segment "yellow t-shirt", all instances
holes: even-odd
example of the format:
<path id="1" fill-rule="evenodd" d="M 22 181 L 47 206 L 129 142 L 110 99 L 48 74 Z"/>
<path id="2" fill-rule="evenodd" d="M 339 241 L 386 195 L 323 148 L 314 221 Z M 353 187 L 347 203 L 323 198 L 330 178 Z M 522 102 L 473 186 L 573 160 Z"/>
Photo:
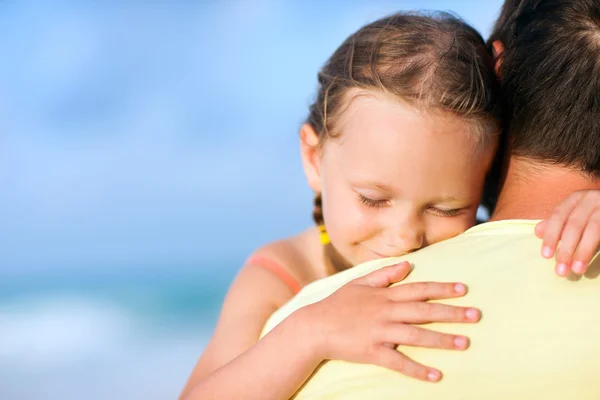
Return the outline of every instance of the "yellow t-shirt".
<path id="1" fill-rule="evenodd" d="M 355 399 L 437 399 L 454 400 L 561 399 L 600 399 L 600 278 L 600 259 L 595 259 L 585 277 L 578 280 L 561 278 L 554 274 L 554 261 L 541 258 L 541 242 L 532 232 L 537 221 L 507 220 L 479 225 L 456 237 L 402 257 L 369 262 L 309 285 L 273 315 L 267 323 L 263 333 L 267 332 L 296 309 L 321 300 L 349 281 L 382 267 L 407 259 L 415 268 L 404 282 L 429 281 L 449 282 L 458 281 L 468 285 L 469 293 L 463 298 L 441 301 L 448 304 L 479 307 L 482 311 L 482 320 L 476 324 L 432 324 L 425 326 L 438 331 L 467 335 L 471 340 L 471 347 L 464 352 L 458 351 L 406 347 L 402 346 L 398 349 L 418 362 L 440 369 L 445 377 L 438 383 L 423 382 L 377 366 L 333 360 L 325 362 L 297 393 L 296 400 Z"/>

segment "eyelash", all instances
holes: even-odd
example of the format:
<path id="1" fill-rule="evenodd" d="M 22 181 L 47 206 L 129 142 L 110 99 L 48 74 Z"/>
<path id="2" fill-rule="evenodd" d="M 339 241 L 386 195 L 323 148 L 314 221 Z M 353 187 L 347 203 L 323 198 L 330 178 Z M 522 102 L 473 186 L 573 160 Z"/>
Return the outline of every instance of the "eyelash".
<path id="1" fill-rule="evenodd" d="M 454 217 L 459 215 L 462 213 L 462 209 L 442 210 L 434 207 L 430 208 L 430 209 L 440 216 L 447 217 Z"/>
<path id="2" fill-rule="evenodd" d="M 372 208 L 380 208 L 385 206 L 387 202 L 386 200 L 377 200 L 371 199 L 361 194 L 358 194 L 360 202 L 365 205 Z M 442 210 L 434 207 L 429 208 L 436 214 L 443 217 L 454 217 L 459 215 L 462 213 L 462 209 Z"/>
<path id="3" fill-rule="evenodd" d="M 386 205 L 387 201 L 385 200 L 376 200 L 368 198 L 361 194 L 358 194 L 360 202 L 364 204 L 369 207 L 376 208 L 380 208 Z"/>

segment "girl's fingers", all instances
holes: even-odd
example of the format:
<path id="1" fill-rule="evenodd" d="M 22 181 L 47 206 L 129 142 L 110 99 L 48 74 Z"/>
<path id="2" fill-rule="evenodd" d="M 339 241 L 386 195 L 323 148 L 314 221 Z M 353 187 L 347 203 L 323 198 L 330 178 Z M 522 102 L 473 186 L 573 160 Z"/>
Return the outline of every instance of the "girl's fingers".
<path id="1" fill-rule="evenodd" d="M 582 198 L 581 192 L 578 192 L 568 197 L 556 207 L 553 213 L 546 221 L 543 240 L 542 255 L 547 258 L 553 257 L 564 227 L 569 216 Z"/>
<path id="2" fill-rule="evenodd" d="M 590 217 L 573 258 L 574 260 L 572 267 L 573 272 L 577 274 L 584 274 L 586 271 L 588 266 L 597 250 L 600 243 L 600 210 L 596 210 Z"/>
<path id="3" fill-rule="evenodd" d="M 543 239 L 545 230 L 547 225 L 547 220 L 540 221 L 542 222 L 537 223 L 534 229 L 535 234 L 539 239 Z"/>
<path id="4" fill-rule="evenodd" d="M 401 284 L 388 289 L 388 295 L 391 300 L 398 302 L 422 301 L 460 297 L 465 295 L 467 291 L 466 285 L 457 282 L 451 283 L 429 282 L 417 282 L 413 283 Z"/>
<path id="5" fill-rule="evenodd" d="M 573 260 L 573 256 L 582 238 L 582 236 L 588 222 L 598 205 L 596 201 L 592 201 L 586 196 L 578 204 L 568 217 L 560 238 L 560 246 L 556 252 L 557 263 L 562 265 L 571 266 Z"/>
<path id="6" fill-rule="evenodd" d="M 436 303 L 420 302 L 404 302 L 392 304 L 388 312 L 388 317 L 391 322 L 399 322 L 413 324 L 419 324 L 435 322 L 446 322 L 469 323 L 480 321 L 481 313 L 478 309 L 469 307 L 459 307 Z"/>
<path id="7" fill-rule="evenodd" d="M 397 343 L 403 345 L 418 347 L 457 350 L 465 350 L 469 345 L 469 339 L 464 336 L 442 333 L 411 325 L 399 324 L 389 324 L 385 326 L 382 336 L 382 340 L 388 343 Z"/>
<path id="8" fill-rule="evenodd" d="M 408 262 L 404 261 L 401 263 L 385 267 L 370 273 L 353 281 L 356 284 L 368 286 L 376 288 L 382 288 L 394 283 L 399 282 L 406 278 L 410 271 L 410 265 Z"/>
<path id="9" fill-rule="evenodd" d="M 397 371 L 405 375 L 424 381 L 436 382 L 441 379 L 441 372 L 416 362 L 394 349 L 391 349 L 385 346 L 379 346 L 376 351 L 372 353 L 367 362 L 374 364 L 393 370 Z"/>

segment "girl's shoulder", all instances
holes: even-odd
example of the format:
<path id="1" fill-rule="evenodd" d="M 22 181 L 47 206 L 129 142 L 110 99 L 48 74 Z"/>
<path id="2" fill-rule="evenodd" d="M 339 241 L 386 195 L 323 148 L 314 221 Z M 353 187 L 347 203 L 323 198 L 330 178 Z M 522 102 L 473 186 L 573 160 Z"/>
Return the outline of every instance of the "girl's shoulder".
<path id="1" fill-rule="evenodd" d="M 318 278 L 316 260 L 320 259 L 321 249 L 318 243 L 318 231 L 314 228 L 305 231 L 297 235 L 270 243 L 259 248 L 251 254 L 246 261 L 244 268 L 263 268 L 275 275 L 287 285 L 295 294 L 304 286 Z"/>

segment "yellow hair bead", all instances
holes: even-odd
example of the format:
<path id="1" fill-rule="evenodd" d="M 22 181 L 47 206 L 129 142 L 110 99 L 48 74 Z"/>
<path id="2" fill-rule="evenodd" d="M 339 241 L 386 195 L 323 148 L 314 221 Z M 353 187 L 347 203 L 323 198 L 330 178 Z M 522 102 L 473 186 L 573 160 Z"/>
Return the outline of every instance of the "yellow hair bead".
<path id="1" fill-rule="evenodd" d="M 330 243 L 330 239 L 324 225 L 319 225 L 320 235 L 320 240 L 323 245 L 326 245 Z"/>

